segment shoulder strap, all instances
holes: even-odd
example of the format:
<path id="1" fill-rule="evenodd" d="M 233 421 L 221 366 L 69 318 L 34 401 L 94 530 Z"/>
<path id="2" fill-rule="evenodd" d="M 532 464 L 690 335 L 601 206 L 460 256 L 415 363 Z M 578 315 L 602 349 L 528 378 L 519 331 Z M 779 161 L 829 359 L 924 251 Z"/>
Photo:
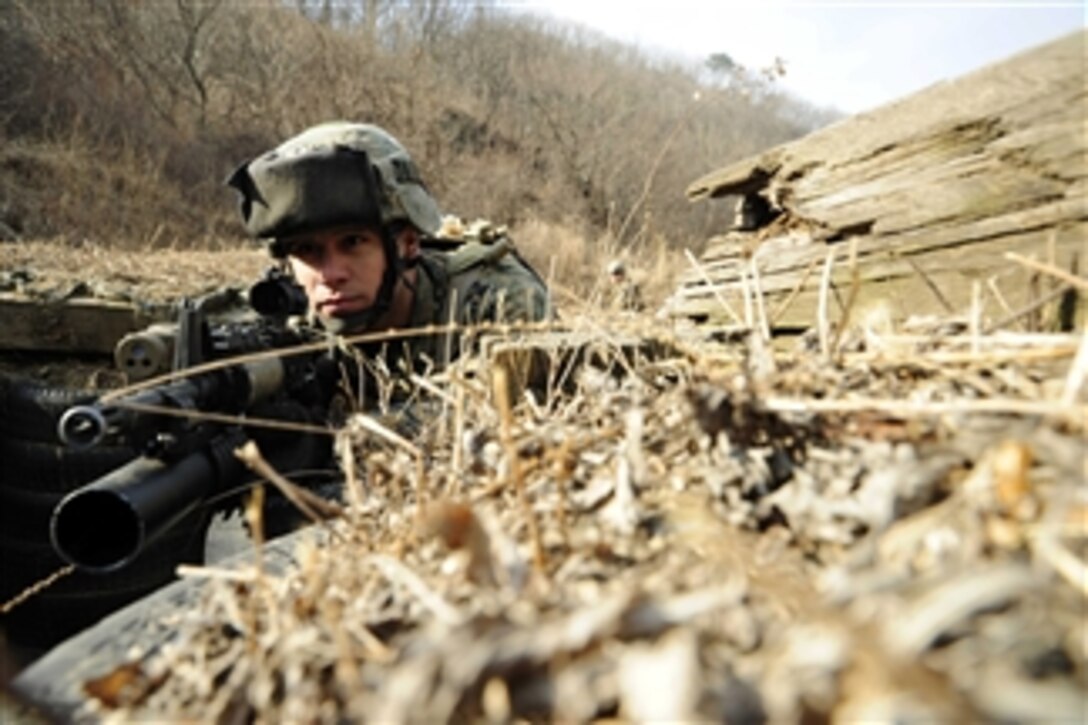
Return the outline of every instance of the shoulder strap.
<path id="1" fill-rule="evenodd" d="M 503 258 L 511 249 L 511 244 L 503 238 L 490 243 L 485 243 L 473 241 L 466 242 L 456 249 L 446 254 L 447 260 L 447 268 L 450 275 L 456 275 L 484 264 L 492 264 Z"/>

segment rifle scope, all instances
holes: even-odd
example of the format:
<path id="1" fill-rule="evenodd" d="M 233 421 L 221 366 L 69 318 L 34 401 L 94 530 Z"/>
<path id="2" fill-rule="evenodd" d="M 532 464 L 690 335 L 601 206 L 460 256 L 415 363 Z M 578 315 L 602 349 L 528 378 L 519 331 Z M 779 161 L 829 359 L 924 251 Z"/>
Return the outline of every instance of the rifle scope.
<path id="1" fill-rule="evenodd" d="M 272 268 L 266 272 L 265 276 L 249 289 L 249 301 L 252 308 L 262 316 L 277 318 L 283 318 L 305 314 L 309 304 L 304 290 L 293 278 L 278 268 Z"/>

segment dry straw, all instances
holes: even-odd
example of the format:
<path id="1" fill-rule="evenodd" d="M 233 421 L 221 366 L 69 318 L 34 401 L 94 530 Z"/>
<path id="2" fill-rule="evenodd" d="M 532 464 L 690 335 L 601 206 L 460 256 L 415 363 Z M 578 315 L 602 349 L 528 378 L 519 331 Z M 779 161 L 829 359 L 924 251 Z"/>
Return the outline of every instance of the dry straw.
<path id="1" fill-rule="evenodd" d="M 550 380 L 530 398 L 496 360 L 469 353 L 442 374 L 413 378 L 413 399 L 439 410 L 412 437 L 365 417 L 340 433 L 350 506 L 338 517 L 278 545 L 297 565 L 280 573 L 245 562 L 183 572 L 205 586 L 201 604 L 174 625 L 178 644 L 136 661 L 104 665 L 143 672 L 156 686 L 87 701 L 86 711 L 122 719 L 309 721 L 587 720 L 648 715 L 676 721 L 879 717 L 907 720 L 1025 720 L 1076 717 L 1083 703 L 1083 551 L 1087 339 L 1084 332 L 993 329 L 980 296 L 969 328 L 934 319 L 863 330 L 848 293 L 837 330 L 831 323 L 830 254 L 820 280 L 819 352 L 777 339 L 759 353 L 773 360 L 753 373 L 749 342 L 714 342 L 649 315 L 565 312 L 558 330 L 527 326 L 494 331 L 516 350 L 538 350 L 551 360 Z M 753 329 L 770 326 L 755 266 L 747 292 Z M 685 691 L 649 704 L 644 695 L 674 673 L 685 672 Z"/>

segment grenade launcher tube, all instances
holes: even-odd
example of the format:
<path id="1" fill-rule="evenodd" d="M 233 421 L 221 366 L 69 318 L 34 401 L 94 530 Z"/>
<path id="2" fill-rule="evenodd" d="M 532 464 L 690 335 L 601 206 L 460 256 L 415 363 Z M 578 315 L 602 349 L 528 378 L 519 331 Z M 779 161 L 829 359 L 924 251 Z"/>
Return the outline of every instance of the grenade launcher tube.
<path id="1" fill-rule="evenodd" d="M 167 462 L 152 457 L 142 456 L 69 494 L 54 509 L 50 525 L 50 534 L 54 548 L 62 558 L 84 571 L 104 573 L 120 569 L 131 563 L 145 547 L 213 495 L 229 489 L 242 479 L 245 468 L 232 451 L 246 440 L 244 434 L 238 430 L 222 434 L 203 447 L 175 461 Z"/>

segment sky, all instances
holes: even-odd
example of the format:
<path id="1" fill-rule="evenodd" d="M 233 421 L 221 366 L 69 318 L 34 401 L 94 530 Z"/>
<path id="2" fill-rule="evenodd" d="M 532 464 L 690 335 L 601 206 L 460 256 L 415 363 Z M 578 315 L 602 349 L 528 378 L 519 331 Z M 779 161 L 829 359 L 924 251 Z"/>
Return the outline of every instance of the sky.
<path id="1" fill-rule="evenodd" d="M 1086 27 L 1086 1 L 1008 0 L 1003 2 L 964 0 L 512 0 L 529 11 L 585 25 L 615 39 L 638 44 L 645 49 L 702 62 L 709 54 L 724 52 L 742 65 L 756 69 L 770 66 L 777 55 L 786 61 L 786 75 L 778 82 L 787 91 L 815 105 L 855 113 L 867 110 Z"/>

